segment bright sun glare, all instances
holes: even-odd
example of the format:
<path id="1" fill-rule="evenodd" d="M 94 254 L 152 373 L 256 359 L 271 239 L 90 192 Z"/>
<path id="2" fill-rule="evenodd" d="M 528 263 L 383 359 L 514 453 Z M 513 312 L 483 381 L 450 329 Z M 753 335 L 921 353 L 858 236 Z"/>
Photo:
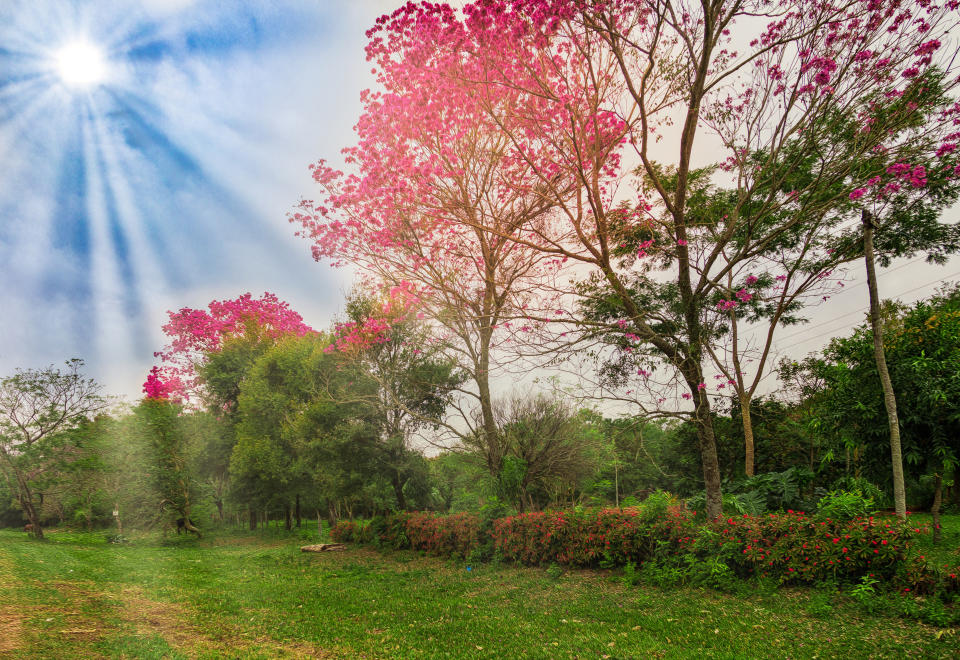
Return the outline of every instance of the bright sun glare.
<path id="1" fill-rule="evenodd" d="M 75 41 L 62 46 L 55 54 L 56 69 L 59 76 L 66 85 L 77 88 L 90 87 L 104 80 L 106 72 L 106 65 L 103 54 L 100 48 L 86 41 Z"/>

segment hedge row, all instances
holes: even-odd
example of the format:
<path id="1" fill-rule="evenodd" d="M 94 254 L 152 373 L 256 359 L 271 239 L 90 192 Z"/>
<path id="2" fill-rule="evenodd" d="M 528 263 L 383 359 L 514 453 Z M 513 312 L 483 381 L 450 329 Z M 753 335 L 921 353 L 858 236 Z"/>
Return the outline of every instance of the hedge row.
<path id="1" fill-rule="evenodd" d="M 648 562 L 719 562 L 738 577 L 762 576 L 776 579 L 782 583 L 812 583 L 826 580 L 855 581 L 865 577 L 893 582 L 902 588 L 929 591 L 939 587 L 954 591 L 960 586 L 956 573 L 933 571 L 911 543 L 921 529 L 889 515 L 848 520 L 818 519 L 799 512 L 717 518 L 706 522 L 676 505 L 652 512 L 641 509 L 607 509 L 589 512 L 562 511 L 526 513 L 498 519 L 485 525 L 477 515 L 467 514 L 397 513 L 375 519 L 363 527 L 353 522 L 339 522 L 331 533 L 338 541 L 368 543 L 382 547 L 414 549 L 438 556 L 466 558 L 474 561 L 492 556 L 527 565 L 555 564 L 573 566 L 641 566 Z"/>

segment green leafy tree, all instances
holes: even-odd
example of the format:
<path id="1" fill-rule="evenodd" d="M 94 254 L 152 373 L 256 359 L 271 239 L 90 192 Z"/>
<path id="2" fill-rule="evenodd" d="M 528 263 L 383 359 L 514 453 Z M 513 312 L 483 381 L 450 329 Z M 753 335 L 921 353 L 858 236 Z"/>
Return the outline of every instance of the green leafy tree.
<path id="1" fill-rule="evenodd" d="M 455 393 L 468 377 L 444 352 L 442 344 L 432 340 L 429 330 L 408 308 L 398 313 L 390 309 L 391 322 L 378 341 L 371 342 L 361 350 L 351 353 L 358 366 L 377 386 L 369 403 L 374 407 L 379 429 L 379 449 L 377 461 L 384 476 L 390 480 L 399 510 L 408 509 L 406 489 L 422 482 L 427 470 L 420 452 L 410 444 L 420 430 L 438 430 Z M 362 326 L 383 316 L 383 309 L 369 296 L 355 295 L 347 301 L 347 314 L 353 323 Z"/>
<path id="2" fill-rule="evenodd" d="M 936 484 L 942 484 L 943 475 L 953 473 L 960 454 L 957 438 L 960 431 L 960 376 L 960 291 L 954 286 L 928 299 L 909 306 L 887 302 L 881 308 L 885 354 L 892 384 L 896 391 L 902 413 L 899 418 L 906 476 L 916 480 L 931 474 Z M 875 449 L 889 442 L 889 426 L 874 349 L 874 335 L 868 323 L 857 328 L 851 336 L 832 340 L 822 357 L 785 365 L 781 370 L 782 377 L 789 378 L 803 370 L 817 386 L 807 391 L 807 396 L 815 398 L 821 427 L 833 433 L 854 451 L 862 473 L 879 482 L 891 484 L 887 463 Z"/>
<path id="3" fill-rule="evenodd" d="M 317 492 L 327 505 L 329 517 L 333 518 L 337 500 L 360 491 L 371 473 L 377 434 L 376 414 L 369 402 L 376 389 L 375 383 L 353 362 L 328 349 L 329 337 L 309 335 L 282 339 L 259 358 L 242 384 L 238 402 L 237 441 L 230 458 L 230 471 L 236 494 L 259 507 L 278 505 L 288 508 L 297 495 L 309 489 Z"/>
<path id="4" fill-rule="evenodd" d="M 152 473 L 155 491 L 159 498 L 158 504 L 160 511 L 172 511 L 178 518 L 178 527 L 182 525 L 187 531 L 202 535 L 191 519 L 191 514 L 199 498 L 196 480 L 190 469 L 187 437 L 180 420 L 181 406 L 165 398 L 148 396 L 137 407 L 134 412 L 139 432 L 143 434 L 152 451 Z"/>
<path id="5" fill-rule="evenodd" d="M 98 383 L 81 375 L 83 360 L 73 359 L 67 362 L 65 369 L 50 367 L 40 370 L 18 370 L 14 375 L 0 379 L 0 467 L 11 491 L 32 527 L 32 534 L 37 538 L 43 538 L 39 508 L 42 502 L 42 493 L 49 480 L 63 465 L 75 460 L 77 454 L 66 432 L 93 416 L 105 407 Z"/>

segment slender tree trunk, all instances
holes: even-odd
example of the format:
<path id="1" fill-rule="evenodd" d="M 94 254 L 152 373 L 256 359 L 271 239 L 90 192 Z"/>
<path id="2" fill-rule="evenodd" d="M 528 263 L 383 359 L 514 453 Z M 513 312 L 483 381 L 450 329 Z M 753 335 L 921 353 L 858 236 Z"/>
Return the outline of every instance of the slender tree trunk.
<path id="1" fill-rule="evenodd" d="M 619 499 L 619 492 L 618 469 L 618 461 L 616 458 L 614 462 L 615 480 L 615 507 L 619 509 L 620 508 Z"/>
<path id="2" fill-rule="evenodd" d="M 403 491 L 403 486 L 399 473 L 395 468 L 391 470 L 391 482 L 397 502 L 398 510 L 403 511 L 407 511 L 407 503 Z"/>
<path id="3" fill-rule="evenodd" d="M 755 476 L 755 457 L 754 438 L 750 407 L 752 396 L 751 392 L 745 388 L 739 350 L 739 330 L 737 314 L 732 310 L 730 314 L 731 341 L 732 357 L 734 369 L 734 374 L 740 407 L 742 424 L 744 436 L 745 456 L 744 462 L 745 476 L 749 478 Z M 728 277 L 728 285 L 732 290 L 733 284 L 733 277 L 732 272 Z"/>
<path id="4" fill-rule="evenodd" d="M 215 500 L 216 507 L 217 505 L 219 521 L 223 523 L 224 517 L 224 511 L 222 499 L 218 498 Z"/>
<path id="5" fill-rule="evenodd" d="M 38 539 L 43 539 L 43 533 L 39 519 L 39 515 L 33 501 L 33 494 L 27 482 L 19 472 L 14 468 L 18 485 L 18 491 L 17 498 L 32 527 L 31 534 Z"/>
<path id="6" fill-rule="evenodd" d="M 708 518 L 712 519 L 722 515 L 722 496 L 721 479 L 715 434 L 708 395 L 705 390 L 698 387 L 702 381 L 702 374 L 699 369 L 688 370 L 684 375 L 695 402 L 694 418 L 697 425 L 697 432 L 703 472 L 706 501 L 706 513 Z"/>
<path id="7" fill-rule="evenodd" d="M 942 539 L 942 531 L 940 521 L 940 513 L 942 497 L 942 474 L 939 472 L 935 474 L 935 489 L 933 502 L 931 509 L 933 528 L 933 542 L 938 545 Z"/>
<path id="8" fill-rule="evenodd" d="M 487 466 L 491 476 L 495 477 L 499 475 L 502 465 L 502 457 L 493 409 L 492 398 L 489 382 L 490 354 L 490 343 L 493 330 L 487 327 L 481 327 L 479 357 L 475 379 L 477 384 L 480 403 L 481 419 L 487 452 Z M 489 319 L 482 319 L 481 322 L 485 321 L 489 325 Z"/>
<path id="9" fill-rule="evenodd" d="M 906 518 L 905 491 L 900 434 L 895 394 L 887 366 L 883 341 L 883 329 L 875 269 L 873 242 L 874 227 L 872 214 L 864 210 L 862 216 L 866 270 L 870 304 L 870 318 L 873 334 L 874 354 L 880 379 L 889 426 L 895 511 L 897 516 L 902 519 Z"/>
<path id="10" fill-rule="evenodd" d="M 743 428 L 745 444 L 745 473 L 747 478 L 755 476 L 755 455 L 754 438 L 750 408 L 751 404 L 751 396 L 745 392 L 739 395 L 741 416 Z"/>
<path id="11" fill-rule="evenodd" d="M 293 519 L 292 510 L 288 501 L 285 505 L 285 531 L 291 531 L 293 526 Z"/>
<path id="12" fill-rule="evenodd" d="M 301 528 L 301 510 L 300 493 L 296 493 L 295 508 L 296 526 L 298 529 Z"/>
<path id="13" fill-rule="evenodd" d="M 712 417 L 706 392 L 699 392 L 696 414 L 698 426 L 698 437 L 700 448 L 706 496 L 706 513 L 708 518 L 712 519 L 722 515 L 722 499 L 721 478 Z"/>
<path id="14" fill-rule="evenodd" d="M 256 513 L 252 507 L 248 504 L 247 510 L 248 516 L 249 529 L 252 531 L 257 529 L 257 522 Z"/>
<path id="15" fill-rule="evenodd" d="M 184 529 L 189 532 L 193 532 L 199 538 L 203 537 L 200 531 L 193 523 L 190 518 L 191 510 L 191 506 L 188 502 L 183 508 L 180 513 L 184 521 Z"/>

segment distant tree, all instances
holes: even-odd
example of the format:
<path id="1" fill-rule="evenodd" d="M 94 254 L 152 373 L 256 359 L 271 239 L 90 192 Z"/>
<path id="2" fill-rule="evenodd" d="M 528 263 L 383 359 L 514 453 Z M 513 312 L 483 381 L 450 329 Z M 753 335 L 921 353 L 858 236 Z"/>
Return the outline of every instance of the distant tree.
<path id="1" fill-rule="evenodd" d="M 175 385 L 169 385 L 161 379 L 158 368 L 154 366 L 144 386 L 145 397 L 134 411 L 140 432 L 146 437 L 153 454 L 152 472 L 160 511 L 170 510 L 178 516 L 177 526 L 201 536 L 201 532 L 190 518 L 199 495 L 195 478 L 190 469 L 187 438 L 180 420 L 182 405 L 170 399 L 170 393 L 175 390 Z"/>
<path id="2" fill-rule="evenodd" d="M 330 345 L 330 337 L 311 335 L 283 339 L 258 358 L 242 385 L 238 403 L 237 441 L 230 458 L 230 470 L 235 496 L 250 502 L 252 508 L 274 505 L 289 510 L 299 493 L 314 492 L 326 504 L 329 518 L 335 518 L 336 502 L 361 490 L 364 483 L 375 475 L 373 464 L 377 442 L 376 410 L 371 404 L 376 392 L 376 383 L 364 374 L 357 363 L 334 350 L 326 350 Z"/>
<path id="3" fill-rule="evenodd" d="M 400 510 L 409 508 L 404 489 L 421 481 L 426 469 L 421 452 L 411 446 L 412 437 L 425 428 L 435 430 L 440 427 L 459 387 L 466 379 L 466 373 L 456 367 L 455 362 L 444 354 L 442 345 L 432 341 L 428 328 L 402 300 L 389 299 L 384 304 L 364 295 L 355 295 L 347 302 L 347 314 L 353 324 L 360 327 L 373 325 L 372 321 L 389 317 L 389 321 L 383 321 L 383 330 L 377 341 L 368 342 L 362 349 L 343 353 L 357 362 L 360 369 L 377 384 L 370 403 L 374 408 L 379 430 L 378 462 L 382 473 L 391 483 Z"/>
<path id="4" fill-rule="evenodd" d="M 164 364 L 159 373 L 173 398 L 193 402 L 207 395 L 206 405 L 228 407 L 235 402 L 239 380 L 235 377 L 215 382 L 209 390 L 198 372 L 210 358 L 220 352 L 226 339 L 242 337 L 249 339 L 250 349 L 255 351 L 258 343 L 289 335 L 302 336 L 314 332 L 290 306 L 272 293 L 265 293 L 255 300 L 249 292 L 233 300 L 214 300 L 204 309 L 183 308 L 176 312 L 168 312 L 170 321 L 161 328 L 171 342 L 156 354 Z M 242 376 L 243 366 L 250 361 L 242 361 L 234 367 Z"/>
<path id="5" fill-rule="evenodd" d="M 497 444 L 489 444 L 487 434 L 479 434 L 465 445 L 479 454 L 487 465 L 498 465 L 501 469 L 490 473 L 497 496 L 522 510 L 536 510 L 556 500 L 567 491 L 578 488 L 585 479 L 593 475 L 598 468 L 597 451 L 601 443 L 600 438 L 578 413 L 562 400 L 552 399 L 545 396 L 516 395 L 495 406 L 498 425 Z"/>
<path id="6" fill-rule="evenodd" d="M 960 290 L 954 286 L 911 306 L 888 302 L 881 306 L 885 355 L 892 386 L 896 390 L 901 412 L 898 422 L 901 432 L 905 474 L 915 480 L 928 475 L 934 478 L 936 491 L 942 485 L 943 477 L 954 472 L 960 458 L 960 405 Z M 891 484 L 887 461 L 877 459 L 887 453 L 876 450 L 889 442 L 889 426 L 880 380 L 878 376 L 873 332 L 869 324 L 863 324 L 847 337 L 833 339 L 820 357 L 781 365 L 781 377 L 794 378 L 803 373 L 806 380 L 817 383 L 805 393 L 818 402 L 816 415 L 824 431 L 834 433 L 862 456 L 861 467 L 872 479 Z"/>
<path id="7" fill-rule="evenodd" d="M 18 370 L 14 375 L 0 379 L 0 467 L 21 508 L 32 526 L 32 534 L 37 538 L 43 538 L 39 509 L 42 499 L 42 483 L 50 473 L 77 456 L 70 442 L 71 436 L 64 432 L 89 419 L 104 408 L 106 404 L 100 393 L 100 386 L 80 373 L 84 361 L 77 359 L 67 361 L 65 369 L 50 367 L 40 370 Z"/>

